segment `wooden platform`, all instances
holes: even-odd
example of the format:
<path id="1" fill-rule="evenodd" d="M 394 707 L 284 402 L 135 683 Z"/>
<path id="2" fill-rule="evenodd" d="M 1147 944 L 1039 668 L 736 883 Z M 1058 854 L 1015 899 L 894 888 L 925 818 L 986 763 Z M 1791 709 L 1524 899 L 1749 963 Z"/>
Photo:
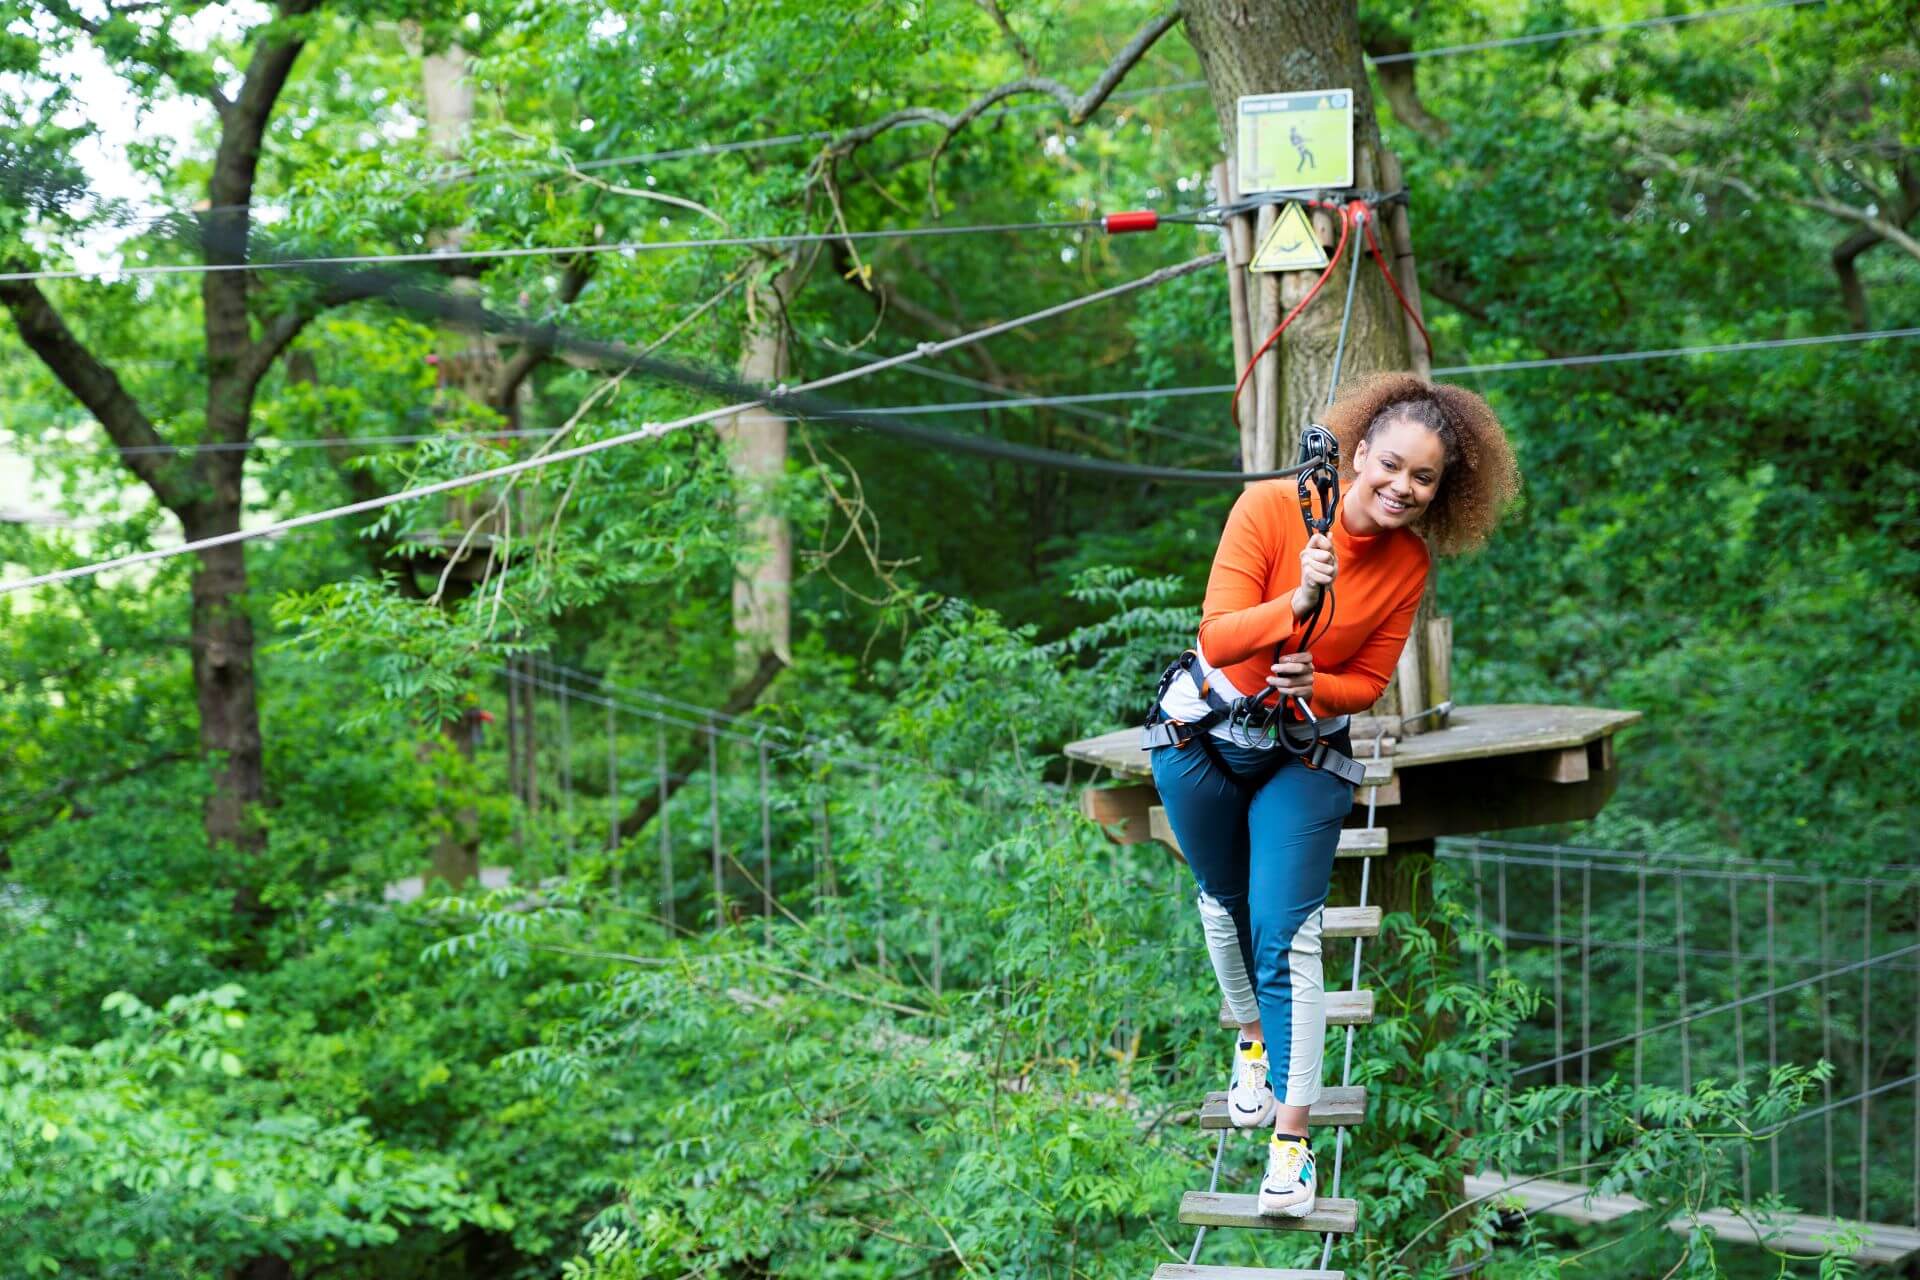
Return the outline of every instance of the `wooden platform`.
<path id="1" fill-rule="evenodd" d="M 1541 704 L 1485 704 L 1455 707 L 1447 729 L 1397 739 L 1391 756 L 1367 761 L 1369 790 L 1358 791 L 1349 829 L 1367 825 L 1367 802 L 1386 812 L 1374 820 L 1391 827 L 1393 845 L 1421 844 L 1437 836 L 1469 834 L 1582 820 L 1599 812 L 1619 781 L 1613 736 L 1642 718 L 1637 711 Z M 1082 812 L 1127 844 L 1152 837 L 1148 817 L 1155 803 L 1147 752 L 1139 748 L 1137 728 L 1070 743 L 1063 749 L 1071 760 L 1104 768 L 1124 785 L 1088 789 L 1082 796 Z M 1372 738 L 1356 731 L 1353 742 L 1357 756 L 1367 757 Z"/>
<path id="2" fill-rule="evenodd" d="M 1593 1224 L 1609 1222 L 1646 1209 L 1646 1203 L 1628 1195 L 1597 1195 L 1584 1185 L 1537 1179 L 1511 1188 L 1504 1192 L 1529 1213 L 1543 1213 L 1580 1223 Z M 1819 1237 L 1833 1232 L 1835 1220 L 1808 1215 L 1780 1216 L 1767 1223 L 1752 1222 L 1728 1210 L 1709 1210 L 1699 1217 L 1721 1239 L 1736 1243 L 1757 1244 L 1762 1240 L 1755 1223 L 1774 1247 L 1798 1253 L 1822 1253 Z M 1897 1265 L 1920 1252 L 1920 1229 L 1887 1224 L 1859 1223 L 1870 1239 L 1853 1257 L 1859 1262 Z M 1492 1173 L 1467 1176 L 1466 1189 L 1469 1198 L 1497 1193 L 1508 1187 L 1509 1179 Z M 1692 1229 L 1685 1219 L 1677 1219 L 1668 1225 L 1683 1234 Z"/>

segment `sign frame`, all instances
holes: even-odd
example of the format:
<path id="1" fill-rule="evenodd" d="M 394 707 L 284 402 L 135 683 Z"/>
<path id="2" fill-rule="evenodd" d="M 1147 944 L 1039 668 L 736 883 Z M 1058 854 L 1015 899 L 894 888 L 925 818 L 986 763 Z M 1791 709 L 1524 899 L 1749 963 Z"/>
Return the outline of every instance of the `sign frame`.
<path id="1" fill-rule="evenodd" d="M 1354 92 L 1349 88 L 1331 88 L 1283 93 L 1242 95 L 1237 99 L 1235 148 L 1238 196 L 1352 188 L 1354 181 Z M 1258 155 L 1263 140 L 1271 147 L 1291 145 L 1299 155 L 1299 165 L 1313 164 L 1310 183 L 1288 182 L 1284 167 L 1262 168 Z M 1271 142 L 1260 135 L 1278 126 L 1277 117 L 1290 117 L 1288 133 Z M 1327 149 L 1332 154 L 1324 166 L 1314 148 Z M 1302 135 L 1296 122 L 1309 122 L 1310 132 Z"/>

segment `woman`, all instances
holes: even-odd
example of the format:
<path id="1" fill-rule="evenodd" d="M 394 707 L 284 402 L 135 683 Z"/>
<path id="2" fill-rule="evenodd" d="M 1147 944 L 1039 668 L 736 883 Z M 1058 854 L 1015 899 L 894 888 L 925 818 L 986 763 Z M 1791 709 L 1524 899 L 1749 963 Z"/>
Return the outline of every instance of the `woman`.
<path id="1" fill-rule="evenodd" d="M 1350 388 L 1328 411 L 1324 423 L 1338 441 L 1345 491 L 1329 532 L 1308 534 L 1293 481 L 1270 481 L 1247 488 L 1233 507 L 1212 566 L 1189 679 L 1170 671 L 1158 708 L 1174 727 L 1150 753 L 1153 775 L 1177 841 L 1197 879 L 1199 910 L 1215 971 L 1239 1030 L 1229 1101 L 1229 1116 L 1238 1128 L 1276 1121 L 1258 1201 L 1260 1213 L 1305 1217 L 1315 1208 L 1316 1179 L 1307 1126 L 1310 1106 L 1319 1098 L 1325 1034 L 1320 929 L 1340 829 L 1354 792 L 1330 767 L 1311 767 L 1279 744 L 1222 722 L 1200 733 L 1180 732 L 1207 719 L 1210 705 L 1270 689 L 1308 705 L 1329 748 L 1350 757 L 1346 716 L 1367 710 L 1384 691 L 1406 641 L 1429 573 L 1428 541 L 1444 555 L 1482 544 L 1519 482 L 1505 432 L 1484 400 L 1467 390 L 1397 373 L 1375 375 Z M 1292 711 L 1291 740 L 1310 743 L 1314 732 Z"/>

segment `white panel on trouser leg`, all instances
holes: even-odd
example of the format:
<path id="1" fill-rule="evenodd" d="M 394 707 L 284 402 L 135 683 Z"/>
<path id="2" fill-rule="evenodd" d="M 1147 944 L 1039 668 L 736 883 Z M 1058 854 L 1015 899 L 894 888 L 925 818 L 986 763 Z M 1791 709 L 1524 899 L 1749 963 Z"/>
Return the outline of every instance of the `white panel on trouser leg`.
<path id="1" fill-rule="evenodd" d="M 1204 892 L 1198 895 L 1198 905 L 1208 949 L 1217 979 L 1232 1016 L 1244 1025 L 1257 1022 L 1260 1016 L 1252 982 L 1246 968 L 1235 924 L 1230 912 L 1217 900 Z"/>
<path id="2" fill-rule="evenodd" d="M 1323 908 L 1317 908 L 1300 926 L 1293 937 L 1289 951 L 1291 1010 L 1289 1069 L 1284 1106 L 1311 1106 L 1320 1099 L 1326 1022 L 1322 958 L 1322 932 Z M 1270 1038 L 1275 1032 L 1268 1028 Z"/>

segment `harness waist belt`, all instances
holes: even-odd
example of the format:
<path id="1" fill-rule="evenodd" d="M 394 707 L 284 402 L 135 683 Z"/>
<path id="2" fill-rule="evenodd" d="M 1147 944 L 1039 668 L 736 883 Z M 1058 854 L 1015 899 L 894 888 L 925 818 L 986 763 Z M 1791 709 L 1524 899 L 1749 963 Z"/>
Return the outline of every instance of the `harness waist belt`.
<path id="1" fill-rule="evenodd" d="M 1189 649 L 1162 674 L 1142 737 L 1142 748 L 1148 750 L 1167 746 L 1184 747 L 1231 715 L 1233 706 L 1194 669 L 1200 655 Z M 1350 756 L 1331 748 L 1324 739 L 1348 728 L 1351 716 L 1343 714 L 1310 722 L 1281 722 L 1279 727 L 1290 743 L 1307 747 L 1303 753 L 1289 749 L 1289 754 L 1300 755 L 1310 767 L 1320 768 L 1356 787 L 1365 779 L 1365 767 Z M 1173 681 L 1184 672 L 1210 707 L 1206 715 L 1194 723 L 1182 724 L 1165 720 L 1160 703 Z"/>
<path id="2" fill-rule="evenodd" d="M 1365 764 L 1330 746 L 1323 737 L 1309 749 L 1304 758 L 1311 766 L 1322 769 L 1352 786 L 1362 786 L 1366 776 Z M 1141 746 L 1148 751 L 1159 747 L 1185 747 L 1198 736 L 1195 726 L 1161 722 L 1143 727 Z M 1284 727 L 1289 737 L 1298 743 L 1314 742 L 1314 728 L 1304 723 L 1289 723 Z M 1350 717 L 1342 715 L 1318 721 L 1322 735 L 1331 735 L 1347 727 Z"/>

